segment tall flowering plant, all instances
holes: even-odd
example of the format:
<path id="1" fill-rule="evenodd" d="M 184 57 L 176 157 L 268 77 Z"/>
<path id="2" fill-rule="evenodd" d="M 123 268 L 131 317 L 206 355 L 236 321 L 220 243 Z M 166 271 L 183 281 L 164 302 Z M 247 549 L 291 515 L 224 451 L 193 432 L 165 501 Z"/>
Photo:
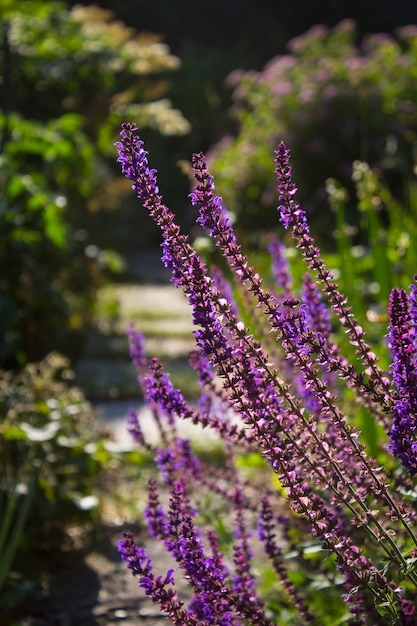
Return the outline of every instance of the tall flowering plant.
<path id="1" fill-rule="evenodd" d="M 193 155 L 192 165 L 196 183 L 190 198 L 201 227 L 208 231 L 229 265 L 231 280 L 206 265 L 176 223 L 174 214 L 165 206 L 157 184 L 156 171 L 149 167 L 147 154 L 133 124 L 123 124 L 118 159 L 136 194 L 162 231 L 163 264 L 172 270 L 172 281 L 188 297 L 193 316 L 196 347 L 189 359 L 198 376 L 202 391 L 198 406 L 188 404 L 158 360 L 145 355 L 143 336 L 133 328 L 129 328 L 130 353 L 146 398 L 161 432 L 159 445 L 148 442 L 136 412 L 130 410 L 127 425 L 134 440 L 154 452 L 161 480 L 149 480 L 149 499 L 144 514 L 151 535 L 163 542 L 177 566 L 157 576 L 151 558 L 127 531 L 118 548 L 139 584 L 174 624 L 290 624 L 417 625 L 417 539 L 415 531 L 417 493 L 412 478 L 417 473 L 416 390 L 417 320 L 416 289 L 392 291 L 389 310 L 388 343 L 392 353 L 392 369 L 384 372 L 350 306 L 334 281 L 309 230 L 305 212 L 296 202 L 296 185 L 292 182 L 289 150 L 280 142 L 275 154 L 280 222 L 290 231 L 308 269 L 299 294 L 293 288 L 282 245 L 272 240 L 270 248 L 275 286 L 267 289 L 239 245 L 221 198 L 217 195 L 203 154 Z M 224 447 L 225 461 L 222 467 L 212 467 L 197 456 L 191 443 L 178 434 L 178 421 L 187 420 L 218 433 Z M 369 455 L 355 423 L 356 407 L 364 408 L 388 438 L 378 461 Z M 336 331 L 343 329 L 358 356 L 354 363 L 347 360 L 339 348 Z M 191 597 L 182 596 L 176 587 L 177 576 L 182 573 L 188 583 Z M 257 472 L 247 471 L 252 458 L 258 458 Z M 210 519 L 206 502 L 211 502 L 217 514 Z M 241 292 L 236 302 L 233 297 L 234 290 Z"/>

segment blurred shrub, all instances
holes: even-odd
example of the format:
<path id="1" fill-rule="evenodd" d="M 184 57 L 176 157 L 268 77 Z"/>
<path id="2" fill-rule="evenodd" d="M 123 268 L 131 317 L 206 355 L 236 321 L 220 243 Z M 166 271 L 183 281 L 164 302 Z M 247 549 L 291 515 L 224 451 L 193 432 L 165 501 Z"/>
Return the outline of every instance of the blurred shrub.
<path id="1" fill-rule="evenodd" d="M 85 182 L 92 165 L 92 149 L 80 127 L 82 119 L 78 115 L 68 114 L 44 123 L 25 120 L 14 113 L 7 121 L 13 140 L 5 144 L 2 159 L 1 186 L 5 193 L 1 201 L 0 242 L 0 265 L 2 269 L 0 280 L 0 330 L 2 338 L 0 345 L 0 364 L 12 366 L 34 360 L 54 348 L 74 353 L 74 343 L 89 320 L 90 308 L 99 275 L 99 265 L 87 255 L 86 243 L 77 239 L 78 234 L 68 224 L 68 185 L 64 179 L 70 176 Z M 0 116 L 0 124 L 5 122 L 4 116 Z"/>
<path id="2" fill-rule="evenodd" d="M 51 353 L 42 362 L 27 365 L 19 374 L 14 375 L 10 372 L 0 371 L 0 590 L 7 580 L 11 566 L 25 570 L 39 558 L 44 547 L 53 545 L 56 529 L 61 539 L 64 528 L 70 523 L 84 524 L 91 521 L 99 503 L 93 493 L 93 487 L 102 467 L 102 458 L 90 451 L 91 446 L 100 439 L 93 422 L 93 413 L 80 390 L 72 385 L 73 374 L 66 359 L 56 353 Z"/>
<path id="3" fill-rule="evenodd" d="M 239 226 L 247 231 L 267 229 L 276 223 L 273 165 L 269 156 L 281 138 L 292 147 L 293 167 L 300 191 L 299 195 L 322 237 L 327 235 L 332 219 L 327 211 L 323 217 L 326 196 L 325 181 L 330 176 L 351 188 L 352 162 L 359 159 L 381 169 L 394 192 L 399 194 L 415 162 L 417 119 L 416 103 L 417 99 L 417 28 L 410 26 L 399 29 L 397 39 L 385 34 L 367 36 L 360 45 L 356 45 L 355 24 L 345 20 L 332 30 L 319 25 L 289 43 L 289 53 L 271 60 L 261 72 L 236 71 L 227 79 L 234 88 L 234 104 L 232 112 L 238 128 L 236 135 L 227 137 L 217 144 L 210 155 L 211 169 L 223 194 L 228 209 L 237 214 Z"/>
<path id="4" fill-rule="evenodd" d="M 113 17 L 112 13 L 95 6 L 76 6 L 69 10 L 63 2 L 5 0 L 2 11 L 2 18 L 8 34 L 9 58 L 3 54 L 2 71 L 13 70 L 13 94 L 7 94 L 8 85 L 3 83 L 4 94 L 12 99 L 12 108 L 22 111 L 26 118 L 48 119 L 69 111 L 80 113 L 85 119 L 85 129 L 91 138 L 99 136 L 103 126 L 113 116 L 125 116 L 131 114 L 139 116 L 141 125 L 150 126 L 165 134 L 182 134 L 189 130 L 188 122 L 163 97 L 167 89 L 167 74 L 181 65 L 179 59 L 171 54 L 159 36 L 147 33 L 139 34 Z M 100 148 L 111 152 L 111 146 L 103 143 Z"/>
<path id="5" fill-rule="evenodd" d="M 40 359 L 53 348 L 75 357 L 92 313 L 91 305 L 104 270 L 120 270 L 123 264 L 117 254 L 115 215 L 111 212 L 112 236 L 102 237 L 106 211 L 117 209 L 129 186 L 122 182 L 113 163 L 113 137 L 121 119 L 133 117 L 161 134 L 182 134 L 188 131 L 189 124 L 164 96 L 168 85 L 166 74 L 179 66 L 179 61 L 155 35 L 139 34 L 113 18 L 111 13 L 98 8 L 77 6 L 70 10 L 61 2 L 5 0 L 0 9 L 2 36 L 0 110 L 0 269 L 0 366 L 20 367 L 29 361 Z M 102 241 L 110 245 L 108 250 L 102 250 Z"/>

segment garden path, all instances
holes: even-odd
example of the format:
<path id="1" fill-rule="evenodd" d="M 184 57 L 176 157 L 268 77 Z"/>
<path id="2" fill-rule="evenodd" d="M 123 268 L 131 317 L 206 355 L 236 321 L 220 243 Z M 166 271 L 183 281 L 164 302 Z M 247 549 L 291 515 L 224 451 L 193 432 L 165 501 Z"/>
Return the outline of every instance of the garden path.
<path id="1" fill-rule="evenodd" d="M 137 253 L 131 261 L 133 283 L 112 285 L 103 290 L 96 326 L 76 367 L 76 381 L 95 408 L 99 423 L 112 433 L 116 442 L 125 447 L 132 445 L 125 427 L 125 418 L 128 408 L 132 406 L 139 411 L 141 422 L 150 440 L 155 440 L 157 433 L 149 411 L 144 405 L 138 385 L 136 371 L 129 358 L 126 328 L 131 323 L 144 333 L 146 349 L 150 356 L 158 356 L 172 375 L 173 382 L 183 389 L 188 398 L 195 396 L 198 390 L 195 377 L 188 365 L 188 352 L 194 345 L 190 308 L 183 294 L 169 282 L 170 275 L 161 264 L 159 249 Z M 195 426 L 184 424 L 181 429 L 190 436 L 195 434 Z"/>

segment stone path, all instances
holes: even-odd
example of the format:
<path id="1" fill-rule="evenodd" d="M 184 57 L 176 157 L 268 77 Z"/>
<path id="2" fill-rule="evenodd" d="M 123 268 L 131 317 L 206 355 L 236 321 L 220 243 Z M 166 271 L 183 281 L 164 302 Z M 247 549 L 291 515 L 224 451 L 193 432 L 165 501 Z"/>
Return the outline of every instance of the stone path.
<path id="1" fill-rule="evenodd" d="M 116 444 L 128 450 L 133 446 L 125 427 L 125 419 L 128 409 L 132 406 L 139 412 L 141 423 L 147 438 L 153 442 L 157 439 L 157 430 L 150 413 L 143 403 L 137 381 L 137 373 L 129 358 L 126 327 L 133 322 L 136 328 L 144 333 L 147 353 L 151 356 L 158 356 L 166 365 L 167 371 L 171 372 L 173 383 L 182 388 L 181 382 L 185 381 L 189 396 L 198 391 L 197 381 L 190 383 L 190 376 L 194 375 L 188 365 L 189 350 L 194 346 L 193 329 L 189 304 L 181 291 L 169 282 L 169 275 L 161 264 L 159 250 L 136 255 L 133 265 L 136 269 L 137 284 L 115 286 L 104 292 L 102 298 L 114 298 L 113 308 L 118 310 L 117 317 L 101 316 L 98 322 L 98 332 L 93 334 L 86 348 L 84 356 L 76 368 L 77 382 L 84 391 L 96 410 L 100 426 L 111 432 Z M 180 430 L 183 435 L 192 438 L 201 436 L 201 430 L 189 423 L 182 423 Z"/>

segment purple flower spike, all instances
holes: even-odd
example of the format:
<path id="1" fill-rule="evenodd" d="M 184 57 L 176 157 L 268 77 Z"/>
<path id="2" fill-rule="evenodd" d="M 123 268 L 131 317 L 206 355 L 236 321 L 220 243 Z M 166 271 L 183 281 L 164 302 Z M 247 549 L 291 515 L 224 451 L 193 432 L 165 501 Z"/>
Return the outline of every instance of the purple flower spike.
<path id="1" fill-rule="evenodd" d="M 132 575 L 149 576 L 152 572 L 152 568 L 151 559 L 146 554 L 145 549 L 137 547 L 133 532 L 123 532 L 124 539 L 120 540 L 118 544 L 118 550 L 121 554 L 121 558 L 128 564 L 128 568 L 132 570 Z"/>
<path id="2" fill-rule="evenodd" d="M 390 390 L 384 372 L 378 366 L 376 357 L 370 346 L 365 340 L 365 333 L 360 325 L 353 315 L 352 308 L 347 304 L 347 299 L 339 290 L 338 285 L 334 282 L 332 273 L 328 270 L 322 258 L 320 249 L 316 246 L 308 225 L 305 211 L 294 200 L 297 189 L 291 178 L 292 169 L 289 163 L 290 157 L 290 152 L 282 141 L 275 153 L 276 171 L 278 186 L 279 198 L 282 204 L 278 207 L 283 225 L 287 229 L 291 228 L 293 237 L 296 242 L 296 247 L 302 251 L 302 255 L 309 269 L 314 272 L 321 289 L 342 326 L 346 328 L 346 332 L 358 358 L 366 369 L 369 379 L 366 388 L 366 393 L 371 392 L 383 405 Z M 354 375 L 353 368 L 348 377 L 359 387 L 363 387 L 363 379 Z M 334 371 L 340 368 L 341 374 L 345 378 L 345 369 L 342 363 L 334 364 Z"/>
<path id="3" fill-rule="evenodd" d="M 144 335 L 140 332 L 134 329 L 133 325 L 130 325 L 127 330 L 128 337 L 130 346 L 129 349 L 129 354 L 132 361 L 136 368 L 141 372 L 146 367 L 147 363 L 146 353 L 145 348 L 145 340 Z"/>
<path id="4" fill-rule="evenodd" d="M 184 603 L 179 600 L 174 586 L 173 569 L 169 569 L 164 577 L 160 576 L 155 577 L 152 571 L 152 565 L 151 560 L 147 555 L 145 549 L 139 548 L 136 544 L 133 533 L 129 532 L 123 532 L 124 538 L 119 541 L 118 548 L 122 559 L 127 562 L 128 567 L 134 576 L 138 576 L 140 580 L 139 586 L 143 588 L 145 592 L 155 603 L 159 604 L 161 608 L 169 617 L 175 626 L 197 626 L 199 623 L 194 614 L 184 609 Z"/>
<path id="5" fill-rule="evenodd" d="M 157 577 L 145 550 L 137 546 L 131 532 L 119 543 L 120 553 L 142 588 L 174 625 L 273 626 L 272 616 L 292 620 L 285 607 L 290 600 L 296 623 L 321 624 L 327 608 L 311 585 L 303 585 L 304 576 L 293 576 L 298 564 L 304 572 L 304 547 L 313 539 L 321 551 L 309 563 L 329 585 L 329 611 L 337 610 L 336 620 L 355 626 L 370 624 L 414 625 L 417 552 L 415 494 L 411 477 L 388 462 L 388 474 L 384 470 L 385 450 L 380 461 L 371 458 L 357 428 L 356 406 L 362 407 L 390 433 L 391 449 L 412 475 L 417 473 L 417 285 L 411 286 L 409 296 L 401 289 L 391 293 L 389 339 L 393 362 L 390 375 L 378 366 L 378 358 L 365 339 L 365 333 L 326 266 L 307 225 L 306 214 L 295 201 L 296 187 L 291 179 L 290 152 L 282 142 L 275 153 L 281 221 L 290 232 L 310 273 L 305 276 L 301 293 L 295 293 L 278 243 L 271 249 L 279 292 L 270 293 L 242 249 L 202 154 L 194 155 L 192 164 L 197 186 L 190 199 L 199 212 L 198 223 L 208 230 L 233 277 L 234 291 L 217 269 L 209 270 L 180 228 L 173 213 L 163 204 L 155 176 L 134 124 L 123 124 L 118 158 L 124 172 L 162 234 L 163 261 L 191 306 L 197 346 L 190 359 L 204 393 L 196 409 L 171 382 L 158 359 L 146 358 L 142 335 L 129 327 L 130 355 L 139 373 L 139 380 L 162 437 L 158 446 L 146 446 L 153 452 L 160 477 L 149 481 L 148 503 L 143 514 L 152 536 L 162 542 L 175 561 L 192 594 L 187 610 L 178 598 L 171 569 Z M 259 512 L 259 539 L 288 599 L 262 595 L 256 569 L 258 551 L 252 558 L 254 516 Z M 201 451 L 196 458 L 194 443 L 180 437 L 176 424 L 185 419 L 217 433 L 223 444 L 221 465 L 214 465 L 204 451 L 204 431 L 198 441 Z M 333 324 L 344 330 L 357 358 L 352 361 L 342 354 L 337 330 L 332 336 L 329 313 Z M 136 413 L 130 410 L 127 424 L 134 439 L 146 447 Z M 287 540 L 279 538 L 274 510 L 288 515 Z M 227 524 L 234 517 L 234 547 L 227 553 L 233 530 Z M 287 574 L 288 547 L 296 555 Z M 257 464 L 252 472 L 252 453 Z"/>
<path id="6" fill-rule="evenodd" d="M 306 624 L 315 625 L 316 621 L 305 606 L 294 585 L 288 577 L 287 572 L 285 568 L 281 550 L 276 540 L 275 525 L 272 508 L 268 498 L 264 496 L 261 503 L 261 512 L 259 518 L 258 528 L 259 538 L 264 545 L 265 554 L 270 560 L 283 588 L 303 619 Z"/>
<path id="7" fill-rule="evenodd" d="M 132 438 L 135 442 L 140 444 L 145 447 L 147 447 L 145 440 L 139 421 L 139 417 L 137 411 L 130 406 L 126 418 L 126 426 L 129 433 Z"/>
<path id="8" fill-rule="evenodd" d="M 169 537 L 170 529 L 166 515 L 160 503 L 158 488 L 155 478 L 150 478 L 148 482 L 148 505 L 143 513 L 150 533 L 152 537 L 162 539 L 160 540 L 165 540 Z"/>
<path id="9" fill-rule="evenodd" d="M 416 351 L 413 339 L 413 330 L 406 292 L 403 290 L 393 289 L 390 296 L 389 312 L 391 320 L 389 327 L 388 344 L 391 350 L 393 361 L 392 365 L 393 379 L 397 389 L 392 407 L 393 425 L 389 434 L 391 442 L 389 446 L 395 456 L 400 459 L 405 468 L 413 475 L 417 474 L 417 374 L 415 366 L 416 360 Z"/>
<path id="10" fill-rule="evenodd" d="M 413 342 L 415 352 L 417 353 L 417 285 L 414 283 L 410 285 L 409 303 L 411 322 L 411 328 L 410 335 Z M 417 369 L 417 358 L 414 363 L 414 364 Z M 417 273 L 414 277 L 414 280 L 417 281 Z"/>
<path id="11" fill-rule="evenodd" d="M 150 196 L 159 194 L 159 190 L 156 181 L 156 170 L 149 168 L 148 161 L 148 152 L 143 149 L 143 142 L 135 133 L 137 126 L 133 123 L 123 123 L 121 134 L 122 141 L 114 143 L 118 149 L 119 155 L 117 162 L 121 163 L 122 172 L 129 180 L 133 181 L 132 188 L 142 200 L 147 200 Z"/>
<path id="12" fill-rule="evenodd" d="M 300 207 L 294 200 L 297 190 L 296 186 L 291 180 L 292 169 L 289 163 L 290 157 L 290 150 L 286 148 L 285 144 L 281 142 L 276 151 L 276 171 L 279 182 L 278 187 L 279 199 L 284 203 L 277 208 L 280 212 L 280 219 L 286 229 L 291 227 L 297 230 L 304 235 L 309 235 L 309 229 L 305 212 Z"/>
<path id="13" fill-rule="evenodd" d="M 304 277 L 303 284 L 302 295 L 301 293 L 303 303 L 307 305 L 306 312 L 306 319 L 309 326 L 322 337 L 327 339 L 331 331 L 331 326 L 329 312 L 325 304 L 322 299 L 322 295 L 311 276 L 307 273 Z"/>

